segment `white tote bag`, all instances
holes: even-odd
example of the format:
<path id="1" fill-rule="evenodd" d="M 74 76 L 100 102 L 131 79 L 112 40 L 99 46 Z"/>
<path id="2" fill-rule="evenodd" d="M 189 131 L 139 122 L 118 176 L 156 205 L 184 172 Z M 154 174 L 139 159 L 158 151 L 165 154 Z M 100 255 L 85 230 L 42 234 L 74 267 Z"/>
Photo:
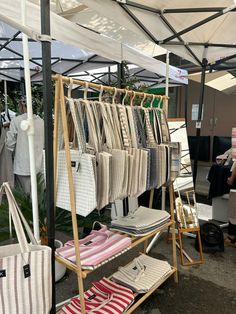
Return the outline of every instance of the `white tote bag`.
<path id="1" fill-rule="evenodd" d="M 97 205 L 96 188 L 96 157 L 85 152 L 86 143 L 85 142 L 85 138 L 82 138 L 83 131 L 82 118 L 79 114 L 79 107 L 75 107 L 74 100 L 69 98 L 68 100 L 73 120 L 78 141 L 78 149 L 70 149 L 71 159 L 71 167 L 73 179 L 76 204 L 76 213 L 85 217 L 95 209 Z M 57 189 L 56 206 L 71 211 L 69 184 L 66 163 L 66 159 L 65 150 L 60 150 L 58 153 L 57 182 Z"/>
<path id="2" fill-rule="evenodd" d="M 46 314 L 50 312 L 51 306 L 51 249 L 46 246 L 38 245 L 32 233 L 15 200 L 8 183 L 3 183 L 0 192 L 0 199 L 3 192 L 5 192 L 9 203 L 9 209 L 13 222 L 19 244 L 12 244 L 1 246 L 0 253 L 0 313 L 7 314 Z M 24 232 L 23 225 L 31 241 L 31 244 L 28 243 Z"/>

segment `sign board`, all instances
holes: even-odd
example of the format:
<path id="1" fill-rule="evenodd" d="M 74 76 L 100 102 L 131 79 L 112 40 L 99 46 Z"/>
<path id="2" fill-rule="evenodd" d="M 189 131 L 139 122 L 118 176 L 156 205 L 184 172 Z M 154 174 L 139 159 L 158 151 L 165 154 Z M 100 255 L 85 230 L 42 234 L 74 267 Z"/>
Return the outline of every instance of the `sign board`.
<path id="1" fill-rule="evenodd" d="M 199 104 L 192 104 L 192 112 L 191 119 L 192 121 L 196 121 L 198 120 Z M 201 120 L 203 120 L 203 113 L 204 109 L 204 105 L 203 103 L 202 110 Z"/>

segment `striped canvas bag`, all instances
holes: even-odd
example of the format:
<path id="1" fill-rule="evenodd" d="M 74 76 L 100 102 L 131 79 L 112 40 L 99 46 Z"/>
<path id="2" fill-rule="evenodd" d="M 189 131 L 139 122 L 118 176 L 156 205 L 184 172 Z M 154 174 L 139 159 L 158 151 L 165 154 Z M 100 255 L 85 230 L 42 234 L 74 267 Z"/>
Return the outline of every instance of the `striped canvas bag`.
<path id="1" fill-rule="evenodd" d="M 103 150 L 107 149 L 107 152 L 112 155 L 111 162 L 111 172 L 110 195 L 110 199 L 109 197 L 110 202 L 114 202 L 115 200 L 124 198 L 127 194 L 127 178 L 128 156 L 128 152 L 124 150 L 116 148 L 115 143 L 119 140 L 116 137 L 116 133 L 114 133 L 114 128 L 112 128 L 111 121 L 110 112 L 105 108 L 110 105 L 99 101 L 99 108 L 102 119 L 102 123 L 104 135 L 105 140 L 103 146 L 104 144 Z"/>
<path id="2" fill-rule="evenodd" d="M 97 197 L 96 182 L 97 178 L 96 167 L 96 156 L 93 155 L 86 152 L 86 143 L 83 126 L 83 123 L 80 110 L 81 110 L 80 104 L 69 97 L 67 101 L 71 112 L 77 138 L 78 142 L 78 148 L 70 149 L 71 161 L 71 168 L 73 179 L 76 203 L 76 213 L 85 217 L 93 211 L 97 206 Z M 65 150 L 58 150 L 57 177 L 57 182 L 56 189 L 57 193 L 56 202 L 56 206 L 71 211 L 70 195 L 66 162 L 66 155 Z"/>
<path id="3" fill-rule="evenodd" d="M 84 293 L 84 296 L 86 313 L 103 314 L 118 314 L 122 313 L 132 304 L 134 300 L 134 296 L 131 290 L 116 283 L 106 278 L 104 278 L 98 282 L 93 282 L 92 287 Z M 65 305 L 61 310 L 61 313 L 68 314 L 77 314 L 81 313 L 81 308 L 80 299 L 75 297 L 71 299 L 70 304 Z"/>
<path id="4" fill-rule="evenodd" d="M 51 249 L 46 246 L 38 245 L 32 233 L 15 200 L 8 183 L 3 183 L 3 184 L 0 190 L 0 197 L 4 191 L 8 199 L 9 209 L 13 222 L 18 240 L 18 244 L 12 244 L 1 246 L 0 251 L 0 314 L 45 314 L 49 313 L 51 308 Z M 31 242 L 30 245 L 27 241 L 23 227 L 23 225 L 27 233 Z"/>

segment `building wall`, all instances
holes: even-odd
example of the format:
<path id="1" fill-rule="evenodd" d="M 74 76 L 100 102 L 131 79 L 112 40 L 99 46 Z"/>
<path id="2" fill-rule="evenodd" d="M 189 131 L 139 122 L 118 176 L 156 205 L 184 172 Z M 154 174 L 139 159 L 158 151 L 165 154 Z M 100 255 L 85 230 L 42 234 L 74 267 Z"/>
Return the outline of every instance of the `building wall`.
<path id="1" fill-rule="evenodd" d="M 202 124 L 201 135 L 206 136 L 231 136 L 232 127 L 236 127 L 236 95 L 227 95 L 223 93 L 206 86 L 205 87 L 203 120 Z M 199 104 L 200 84 L 189 80 L 187 102 L 187 127 L 188 135 L 194 136 L 196 133 L 195 122 L 191 120 L 192 108 L 192 104 Z M 177 108 L 178 113 L 180 117 L 185 117 L 185 87 L 180 87 Z"/>

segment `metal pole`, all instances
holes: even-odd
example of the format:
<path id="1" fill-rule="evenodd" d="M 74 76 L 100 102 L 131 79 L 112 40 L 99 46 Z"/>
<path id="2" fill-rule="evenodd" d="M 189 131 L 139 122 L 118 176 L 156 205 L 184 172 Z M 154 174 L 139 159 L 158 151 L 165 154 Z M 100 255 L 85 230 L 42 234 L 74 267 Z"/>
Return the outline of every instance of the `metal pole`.
<path id="1" fill-rule="evenodd" d="M 33 221 L 33 227 L 34 235 L 37 241 L 40 241 L 39 225 L 38 204 L 37 186 L 36 173 L 35 154 L 34 133 L 35 135 L 34 127 L 34 123 L 32 105 L 31 80 L 30 75 L 29 52 L 28 41 L 28 37 L 26 34 L 22 33 L 23 52 L 24 66 L 25 85 L 26 91 L 27 113 L 27 120 L 23 120 L 20 125 L 23 131 L 27 132 L 28 137 L 29 151 L 30 174 L 31 188 L 32 209 Z M 26 23 L 26 14 L 25 1 L 21 1 L 21 16 L 22 24 L 25 25 Z"/>
<path id="2" fill-rule="evenodd" d="M 195 187 L 196 182 L 197 172 L 198 160 L 200 147 L 200 143 L 201 125 L 202 113 L 204 96 L 205 84 L 205 79 L 206 67 L 208 62 L 207 59 L 204 58 L 202 62 L 201 84 L 200 88 L 199 107 L 198 115 L 198 119 L 196 123 L 196 150 L 194 162 L 193 177 L 193 181 Z"/>
<path id="3" fill-rule="evenodd" d="M 7 82 L 8 81 L 4 80 L 4 93 L 5 107 L 5 117 L 7 117 L 8 104 L 8 100 L 7 97 L 8 99 L 7 88 Z"/>
<path id="4" fill-rule="evenodd" d="M 42 57 L 43 87 L 44 118 L 45 142 L 45 157 L 46 179 L 46 199 L 47 221 L 48 243 L 52 250 L 52 257 L 51 261 L 52 269 L 52 306 L 51 313 L 56 313 L 55 306 L 55 262 L 54 241 L 55 237 L 54 216 L 54 175 L 53 168 L 54 170 L 53 161 L 53 130 L 52 107 L 53 100 L 52 95 L 51 67 L 51 41 L 42 41 Z M 50 36 L 50 0 L 41 0 L 41 29 L 42 35 L 46 35 Z"/>
<path id="5" fill-rule="evenodd" d="M 187 128 L 188 114 L 188 85 L 186 85 L 184 86 L 185 96 L 185 118 L 186 128 Z"/>

